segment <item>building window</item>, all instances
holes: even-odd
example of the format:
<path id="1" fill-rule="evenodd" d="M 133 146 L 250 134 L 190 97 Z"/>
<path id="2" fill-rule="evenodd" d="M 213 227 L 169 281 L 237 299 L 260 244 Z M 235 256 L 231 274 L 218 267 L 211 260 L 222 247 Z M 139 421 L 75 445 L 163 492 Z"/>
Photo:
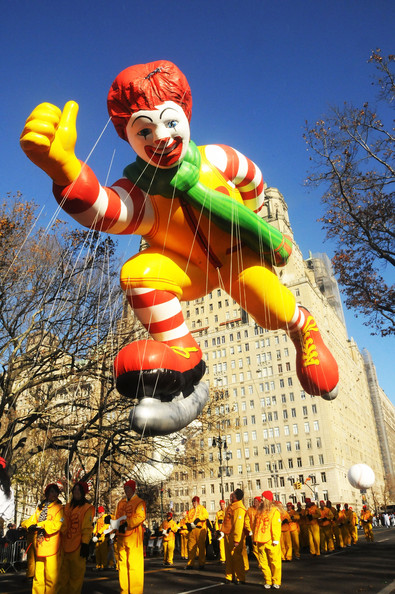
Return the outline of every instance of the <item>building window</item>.
<path id="1" fill-rule="evenodd" d="M 309 462 L 310 466 L 314 466 L 314 456 L 309 456 Z"/>
<path id="2" fill-rule="evenodd" d="M 293 459 L 288 459 L 288 468 L 291 469 L 293 468 Z"/>
<path id="3" fill-rule="evenodd" d="M 292 447 L 291 442 L 286 442 L 286 451 L 290 452 L 291 450 L 292 452 Z"/>
<path id="4" fill-rule="evenodd" d="M 304 427 L 305 433 L 309 433 L 310 431 L 310 429 L 309 422 L 305 422 L 304 425 Z"/>
<path id="5" fill-rule="evenodd" d="M 295 440 L 294 444 L 295 448 L 296 451 L 300 451 L 300 444 L 299 440 Z"/>
<path id="6" fill-rule="evenodd" d="M 326 482 L 326 474 L 325 472 L 321 472 L 321 482 L 324 483 Z"/>
<path id="7" fill-rule="evenodd" d="M 303 406 L 303 416 L 307 416 L 308 414 L 307 406 Z"/>
<path id="8" fill-rule="evenodd" d="M 319 437 L 317 437 L 316 442 L 316 446 L 317 448 L 321 448 L 322 446 L 321 438 Z"/>
<path id="9" fill-rule="evenodd" d="M 319 462 L 320 466 L 322 464 L 324 464 L 324 456 L 320 454 L 319 457 Z"/>
<path id="10" fill-rule="evenodd" d="M 314 421 L 313 426 L 314 424 L 314 430 L 317 431 L 319 430 L 319 421 L 317 420 L 318 421 Z"/>
<path id="11" fill-rule="evenodd" d="M 286 425 L 284 427 L 284 435 L 288 435 L 290 434 L 289 427 L 290 426 Z"/>
<path id="12" fill-rule="evenodd" d="M 299 456 L 297 459 L 297 465 L 298 467 L 302 467 L 302 460 Z"/>
<path id="13" fill-rule="evenodd" d="M 284 420 L 288 419 L 288 413 L 286 409 L 284 409 L 283 412 L 283 418 Z"/>
<path id="14" fill-rule="evenodd" d="M 293 424 L 293 434 L 296 435 L 298 434 L 298 426 L 297 424 Z"/>
<path id="15" fill-rule="evenodd" d="M 312 405 L 312 410 L 313 414 L 316 414 L 317 412 L 317 405 L 315 404 Z"/>

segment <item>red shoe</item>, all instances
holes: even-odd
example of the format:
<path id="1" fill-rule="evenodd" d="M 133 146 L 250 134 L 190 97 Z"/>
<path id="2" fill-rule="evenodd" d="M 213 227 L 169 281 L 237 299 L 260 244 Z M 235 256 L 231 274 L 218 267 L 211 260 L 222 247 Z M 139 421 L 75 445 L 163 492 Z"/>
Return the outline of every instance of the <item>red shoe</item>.
<path id="1" fill-rule="evenodd" d="M 294 344 L 296 349 L 296 367 L 298 378 L 304 390 L 308 393 L 315 396 L 320 396 L 328 401 L 336 398 L 338 392 L 337 387 L 339 376 L 337 363 L 327 347 L 325 346 L 315 320 L 308 310 L 299 306 L 300 313 L 305 318 L 302 327 L 294 332 L 290 330 L 290 337 Z"/>
<path id="2" fill-rule="evenodd" d="M 131 398 L 156 397 L 163 401 L 172 399 L 177 393 L 182 392 L 184 396 L 188 396 L 193 390 L 194 385 L 198 384 L 205 372 L 206 366 L 202 358 L 201 350 L 197 347 L 195 342 L 187 341 L 193 346 L 185 346 L 186 340 L 180 339 L 177 346 L 167 344 L 152 340 L 143 340 L 131 343 L 122 349 L 117 356 L 114 363 L 117 390 L 123 395 Z"/>

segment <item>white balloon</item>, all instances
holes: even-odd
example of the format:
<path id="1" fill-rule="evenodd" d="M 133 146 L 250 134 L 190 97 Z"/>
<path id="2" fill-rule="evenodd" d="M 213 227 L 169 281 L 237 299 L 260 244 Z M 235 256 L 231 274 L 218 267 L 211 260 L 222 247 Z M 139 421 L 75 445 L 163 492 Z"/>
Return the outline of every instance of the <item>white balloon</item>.
<path id="1" fill-rule="evenodd" d="M 374 472 L 368 465 L 360 463 L 352 466 L 348 471 L 348 479 L 351 485 L 355 488 L 362 490 L 370 488 L 374 484 L 375 480 L 375 476 Z"/>

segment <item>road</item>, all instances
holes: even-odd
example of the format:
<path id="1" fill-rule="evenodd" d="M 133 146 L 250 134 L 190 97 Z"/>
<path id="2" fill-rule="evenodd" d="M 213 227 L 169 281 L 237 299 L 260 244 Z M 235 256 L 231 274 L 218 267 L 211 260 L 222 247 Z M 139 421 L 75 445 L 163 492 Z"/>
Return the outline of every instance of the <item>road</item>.
<path id="1" fill-rule="evenodd" d="M 289 593 L 306 594 L 310 593 L 325 594 L 375 593 L 386 594 L 395 593 L 395 528 L 386 529 L 380 528 L 374 531 L 376 541 L 372 544 L 366 542 L 363 536 L 356 545 L 341 551 L 319 557 L 310 557 L 308 553 L 302 554 L 301 560 L 283 564 L 283 580 L 281 591 Z M 145 594 L 184 594 L 217 592 L 224 594 L 239 592 L 247 594 L 264 591 L 262 577 L 255 560 L 251 560 L 251 568 L 247 575 L 247 583 L 240 586 L 224 584 L 223 566 L 218 565 L 216 561 L 208 561 L 204 571 L 184 571 L 185 562 L 176 557 L 175 564 L 171 568 L 163 567 L 159 557 L 145 559 Z M 112 594 L 120 591 L 116 571 L 95 572 L 92 565 L 88 565 L 82 594 Z M 25 581 L 24 572 L 0 574 L 0 594 L 23 594 L 31 592 L 31 585 Z"/>

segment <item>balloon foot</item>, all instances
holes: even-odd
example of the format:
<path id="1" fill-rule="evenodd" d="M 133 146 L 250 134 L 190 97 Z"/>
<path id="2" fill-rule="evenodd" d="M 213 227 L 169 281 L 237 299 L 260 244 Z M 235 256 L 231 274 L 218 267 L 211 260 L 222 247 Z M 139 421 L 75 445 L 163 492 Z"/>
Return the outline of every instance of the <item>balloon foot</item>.
<path id="1" fill-rule="evenodd" d="M 150 436 L 167 435 L 179 431 L 188 425 L 199 416 L 209 398 L 209 390 L 207 384 L 203 382 L 199 382 L 194 388 L 191 394 L 184 398 L 181 393 L 175 396 L 171 402 L 164 402 L 156 398 L 150 397 L 142 398 L 133 408 L 130 414 L 130 428 L 140 434 Z"/>

